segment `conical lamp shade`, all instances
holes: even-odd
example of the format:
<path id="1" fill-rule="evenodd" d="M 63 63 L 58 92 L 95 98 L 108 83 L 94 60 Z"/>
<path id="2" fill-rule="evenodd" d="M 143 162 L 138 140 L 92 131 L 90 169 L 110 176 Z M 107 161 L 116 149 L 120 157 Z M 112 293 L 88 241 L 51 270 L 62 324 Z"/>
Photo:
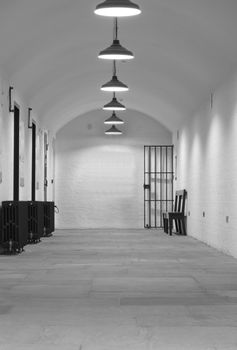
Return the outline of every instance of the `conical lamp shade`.
<path id="1" fill-rule="evenodd" d="M 103 16 L 116 17 L 121 17 L 132 16 L 137 15 L 141 13 L 139 6 L 133 3 L 129 0 L 107 0 L 102 3 L 96 6 L 95 14 Z"/>
<path id="2" fill-rule="evenodd" d="M 111 117 L 110 117 L 104 121 L 104 124 L 110 124 L 114 125 L 119 124 L 124 124 L 124 121 L 118 117 L 117 116 L 115 113 L 116 112 L 113 112 Z"/>
<path id="3" fill-rule="evenodd" d="M 117 129 L 115 125 L 112 125 L 112 126 L 109 130 L 105 131 L 105 134 L 108 135 L 121 135 L 122 133 L 121 131 Z"/>
<path id="4" fill-rule="evenodd" d="M 126 85 L 120 81 L 118 79 L 116 75 L 114 75 L 110 81 L 105 84 L 102 85 L 101 90 L 104 91 L 120 92 L 127 91 L 129 90 L 127 86 L 128 85 Z"/>
<path id="5" fill-rule="evenodd" d="M 126 107 L 119 102 L 117 101 L 116 97 L 113 97 L 112 101 L 107 104 L 103 107 L 103 110 L 126 110 Z"/>
<path id="6" fill-rule="evenodd" d="M 98 57 L 102 59 L 119 60 L 129 60 L 134 58 L 134 57 L 133 53 L 122 46 L 120 44 L 119 40 L 115 39 L 114 39 L 112 45 L 99 53 Z"/>

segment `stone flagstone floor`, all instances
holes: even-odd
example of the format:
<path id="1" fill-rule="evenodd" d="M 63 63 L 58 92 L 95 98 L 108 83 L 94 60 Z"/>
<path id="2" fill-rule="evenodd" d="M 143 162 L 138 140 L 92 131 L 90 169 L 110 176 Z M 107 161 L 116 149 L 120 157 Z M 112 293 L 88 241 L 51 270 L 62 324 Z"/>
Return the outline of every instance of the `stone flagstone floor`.
<path id="1" fill-rule="evenodd" d="M 221 253 L 189 237 L 169 236 L 158 230 L 124 230 L 66 230 L 56 231 L 53 237 L 42 239 L 41 244 L 25 246 L 25 252 L 17 256 L 0 256 L 0 350 L 228 350 L 237 350 L 237 260 Z"/>

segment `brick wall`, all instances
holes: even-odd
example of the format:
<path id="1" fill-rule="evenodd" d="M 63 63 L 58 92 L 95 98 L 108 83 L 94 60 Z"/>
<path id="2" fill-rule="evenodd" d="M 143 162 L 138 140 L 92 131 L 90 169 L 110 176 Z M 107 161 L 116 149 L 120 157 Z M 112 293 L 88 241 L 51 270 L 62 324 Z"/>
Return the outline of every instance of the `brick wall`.
<path id="1" fill-rule="evenodd" d="M 14 113 L 9 113 L 9 94 L 8 92 L 10 83 L 6 77 L 0 76 L 0 203 L 5 200 L 13 200 L 13 155 L 14 133 Z M 19 175 L 20 179 L 19 198 L 21 200 L 31 200 L 31 158 L 32 160 L 31 144 L 32 136 L 31 129 L 28 129 L 28 106 L 20 94 L 18 89 L 14 88 L 12 95 L 12 106 L 15 102 L 19 106 L 20 110 L 20 156 Z M 43 174 L 43 135 L 44 129 L 42 124 L 38 120 L 37 116 L 33 110 L 32 117 L 36 121 L 37 131 L 36 175 L 36 182 L 38 182 L 38 187 L 36 191 L 36 200 L 43 200 L 43 187 L 44 183 Z M 49 141 L 49 155 L 50 159 L 48 165 L 49 189 L 49 194 L 48 199 L 52 201 L 53 185 L 50 180 L 53 176 L 52 142 L 52 137 L 50 134 Z"/>
<path id="2" fill-rule="evenodd" d="M 56 201 L 60 210 L 56 224 L 58 228 L 132 228 L 143 227 L 143 184 L 144 144 L 172 144 L 171 133 L 155 120 L 135 111 L 127 111 L 121 116 L 126 122 L 125 126 L 120 128 L 125 132 L 122 136 L 105 136 L 103 120 L 107 117 L 104 112 L 95 111 L 77 118 L 62 129 L 57 135 L 56 142 L 57 146 L 56 159 Z"/>

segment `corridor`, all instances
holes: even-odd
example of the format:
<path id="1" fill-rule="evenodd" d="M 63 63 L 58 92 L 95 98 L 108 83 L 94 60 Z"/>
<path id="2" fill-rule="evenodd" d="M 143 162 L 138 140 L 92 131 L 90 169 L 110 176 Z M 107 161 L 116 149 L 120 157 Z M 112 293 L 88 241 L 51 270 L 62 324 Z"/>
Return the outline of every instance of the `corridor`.
<path id="1" fill-rule="evenodd" d="M 52 238 L 43 238 L 41 244 L 25 246 L 25 252 L 17 256 L 0 256 L 0 350 L 186 350 L 237 350 L 237 260 L 221 253 L 190 237 L 168 236 L 158 230 L 108 230 L 57 230 Z"/>

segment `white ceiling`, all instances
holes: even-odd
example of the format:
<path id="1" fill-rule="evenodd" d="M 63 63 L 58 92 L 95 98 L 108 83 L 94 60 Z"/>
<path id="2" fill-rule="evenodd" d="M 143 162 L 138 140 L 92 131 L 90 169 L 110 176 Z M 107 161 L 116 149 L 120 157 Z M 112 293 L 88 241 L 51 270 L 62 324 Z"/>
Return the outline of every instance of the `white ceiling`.
<path id="1" fill-rule="evenodd" d="M 143 12 L 140 16 L 120 19 L 118 34 L 121 44 L 134 52 L 136 58 L 130 62 L 118 63 L 118 78 L 130 86 L 130 92 L 117 95 L 128 108 L 137 110 L 157 119 L 170 130 L 174 130 L 184 118 L 190 115 L 210 94 L 217 85 L 237 68 L 237 0 L 134 0 L 141 8 Z M 101 0 L 0 0 L 0 64 L 8 75 L 12 84 L 19 89 L 30 105 L 45 122 L 56 131 L 70 120 L 91 110 L 98 109 L 111 100 L 112 95 L 99 90 L 100 85 L 110 80 L 112 71 L 112 62 L 99 60 L 96 55 L 112 43 L 113 19 L 94 15 L 93 10 Z"/>

